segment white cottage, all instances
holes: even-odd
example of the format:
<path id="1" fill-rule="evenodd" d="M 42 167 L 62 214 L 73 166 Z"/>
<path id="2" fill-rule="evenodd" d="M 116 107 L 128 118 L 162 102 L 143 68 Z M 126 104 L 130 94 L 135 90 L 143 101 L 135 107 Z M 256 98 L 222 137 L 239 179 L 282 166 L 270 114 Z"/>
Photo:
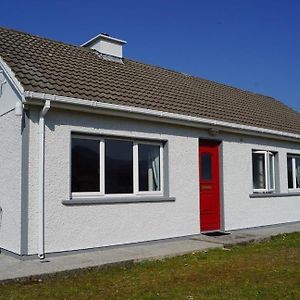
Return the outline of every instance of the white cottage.
<path id="1" fill-rule="evenodd" d="M 1 212 L 0 249 L 21 256 L 37 255 L 42 258 L 51 253 L 87 249 L 192 235 L 207 231 L 224 231 L 282 223 L 300 221 L 300 114 L 274 99 L 221 84 L 123 58 L 122 51 L 123 41 L 101 34 L 79 47 L 12 30 L 0 28 L 0 202 Z"/>

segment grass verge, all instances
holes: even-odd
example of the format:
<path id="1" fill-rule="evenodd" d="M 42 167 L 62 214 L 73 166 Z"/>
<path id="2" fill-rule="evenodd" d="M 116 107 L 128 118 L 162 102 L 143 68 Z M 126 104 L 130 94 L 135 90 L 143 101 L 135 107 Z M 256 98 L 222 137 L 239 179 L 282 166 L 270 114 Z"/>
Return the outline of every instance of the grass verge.
<path id="1" fill-rule="evenodd" d="M 127 266 L 109 267 L 98 270 L 88 270 L 76 273 L 66 274 L 59 274 L 52 278 L 25 282 L 4 284 L 0 285 L 0 299 L 191 299 L 300 299 L 300 233 L 278 235 L 265 243 L 231 247 L 227 250 L 219 249 L 211 250 L 206 253 L 202 252 L 156 261 L 148 261 Z"/>

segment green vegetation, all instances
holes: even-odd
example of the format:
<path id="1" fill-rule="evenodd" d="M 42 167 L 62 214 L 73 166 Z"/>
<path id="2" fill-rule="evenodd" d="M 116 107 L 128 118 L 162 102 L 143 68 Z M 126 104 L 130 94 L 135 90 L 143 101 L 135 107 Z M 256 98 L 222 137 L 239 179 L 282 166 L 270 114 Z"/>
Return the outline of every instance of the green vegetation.
<path id="1" fill-rule="evenodd" d="M 51 278 L 20 283 L 0 284 L 0 299 L 7 299 L 191 299 L 300 299 L 300 232 L 286 235 L 280 235 L 265 243 L 233 247 L 229 249 L 218 249 L 209 251 L 205 253 L 196 253 L 158 261 L 150 261 L 126 266 L 108 267 L 96 270 L 84 271 L 69 275 L 58 275 Z"/>

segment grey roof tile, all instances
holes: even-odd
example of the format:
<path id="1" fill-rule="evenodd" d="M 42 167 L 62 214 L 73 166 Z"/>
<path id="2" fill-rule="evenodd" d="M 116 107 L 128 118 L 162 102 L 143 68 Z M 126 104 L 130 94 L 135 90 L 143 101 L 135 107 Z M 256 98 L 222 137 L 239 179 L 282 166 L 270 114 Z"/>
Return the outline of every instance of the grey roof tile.
<path id="1" fill-rule="evenodd" d="M 257 94 L 203 79 L 168 70 L 163 68 L 134 61 L 125 58 L 123 64 L 105 60 L 99 57 L 96 51 L 51 40 L 9 29 L 0 28 L 0 55 L 10 67 L 26 90 L 80 98 L 97 101 L 146 108 L 192 116 L 219 120 L 300 134 L 300 114 L 282 103 L 273 98 Z"/>

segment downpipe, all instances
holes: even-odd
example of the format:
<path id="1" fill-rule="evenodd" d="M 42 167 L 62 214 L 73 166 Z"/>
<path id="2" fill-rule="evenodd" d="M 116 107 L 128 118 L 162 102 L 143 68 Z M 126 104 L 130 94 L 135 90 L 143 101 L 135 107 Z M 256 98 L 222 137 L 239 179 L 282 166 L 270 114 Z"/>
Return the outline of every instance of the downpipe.
<path id="1" fill-rule="evenodd" d="M 44 208 L 45 210 L 44 198 L 45 190 L 44 192 L 45 182 L 45 116 L 50 108 L 50 100 L 46 100 L 42 109 L 40 112 L 39 121 L 39 229 L 38 252 L 38 256 L 40 260 L 45 259 L 45 234 L 44 223 L 45 213 Z"/>

